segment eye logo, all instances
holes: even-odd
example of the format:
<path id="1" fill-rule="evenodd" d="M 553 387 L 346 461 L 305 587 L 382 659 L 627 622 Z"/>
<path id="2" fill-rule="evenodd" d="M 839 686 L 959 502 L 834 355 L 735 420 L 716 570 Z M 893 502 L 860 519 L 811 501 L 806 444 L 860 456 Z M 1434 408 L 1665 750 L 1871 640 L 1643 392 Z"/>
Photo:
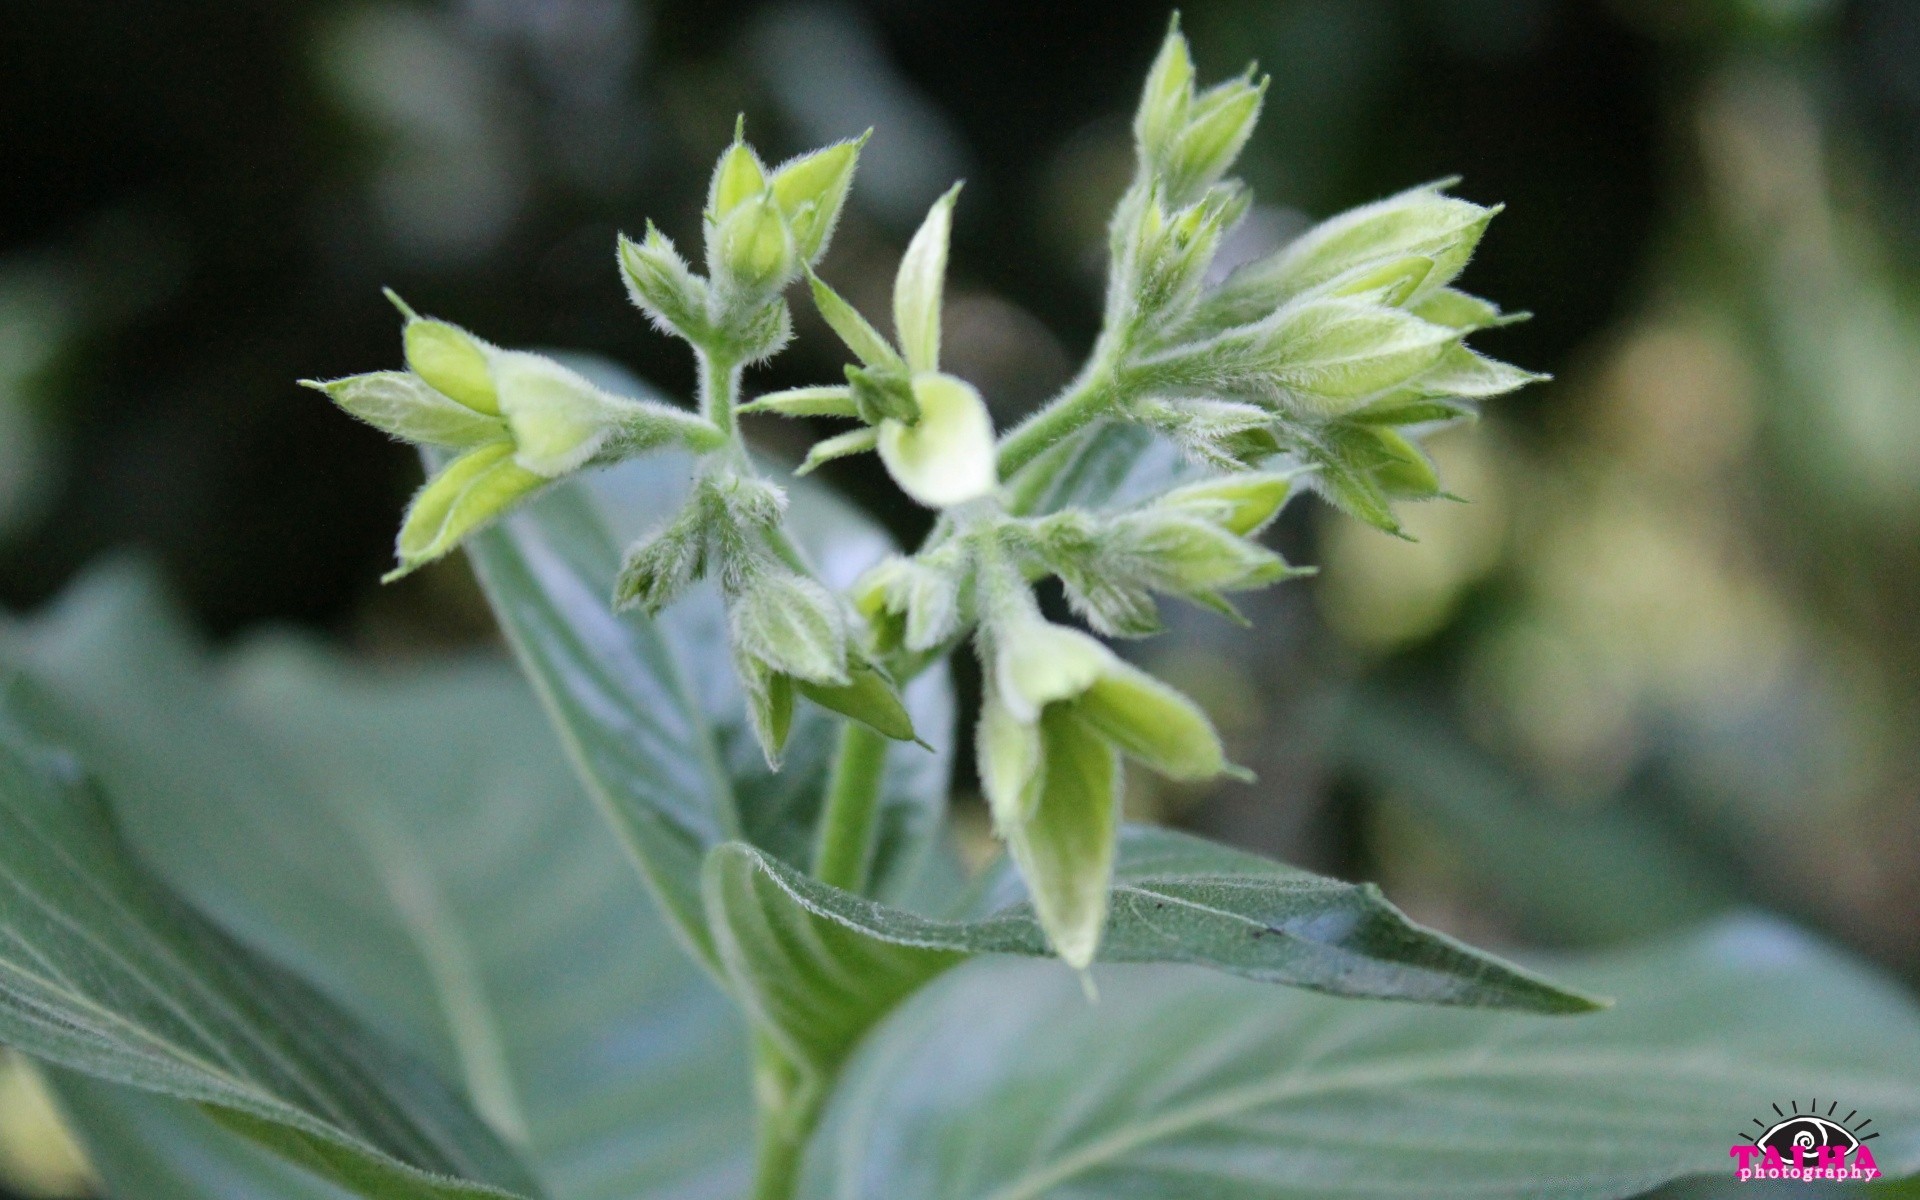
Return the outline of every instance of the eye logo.
<path id="1" fill-rule="evenodd" d="M 1843 1180 L 1879 1178 L 1880 1172 L 1866 1143 L 1879 1136 L 1878 1131 L 1866 1132 L 1872 1121 L 1853 1110 L 1838 1116 L 1839 1102 L 1831 1102 L 1823 1113 L 1816 1099 L 1803 1111 L 1796 1101 L 1789 1101 L 1787 1112 L 1774 1103 L 1772 1123 L 1761 1117 L 1751 1120 L 1760 1133 L 1742 1133 L 1742 1144 L 1735 1144 L 1728 1153 L 1736 1160 L 1735 1178 L 1743 1182 L 1761 1179 Z"/>

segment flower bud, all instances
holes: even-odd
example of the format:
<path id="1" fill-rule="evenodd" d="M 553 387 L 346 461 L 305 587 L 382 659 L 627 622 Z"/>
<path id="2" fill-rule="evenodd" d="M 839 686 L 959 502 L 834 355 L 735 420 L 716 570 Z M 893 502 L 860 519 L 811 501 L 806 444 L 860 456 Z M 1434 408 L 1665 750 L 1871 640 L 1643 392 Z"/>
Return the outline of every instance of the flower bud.
<path id="1" fill-rule="evenodd" d="M 1274 520 L 1292 492 L 1292 476 L 1274 473 L 1242 472 L 1174 489 L 1154 501 L 1154 507 L 1195 516 L 1213 523 L 1232 534 L 1246 536 L 1256 535 Z"/>
<path id="2" fill-rule="evenodd" d="M 505 440 L 486 444 L 455 459 L 430 480 L 415 495 L 398 535 L 397 553 L 401 564 L 382 579 L 388 583 L 450 552 L 460 541 L 489 523 L 549 480 L 520 467 L 513 459 L 513 445 Z"/>
<path id="3" fill-rule="evenodd" d="M 1305 298 L 1287 305 L 1263 321 L 1163 355 L 1153 367 L 1172 386 L 1235 394 L 1299 415 L 1330 416 L 1354 410 L 1374 394 L 1404 384 L 1437 364 L 1460 335 L 1457 331 L 1421 320 L 1399 309 L 1353 299 Z"/>
<path id="4" fill-rule="evenodd" d="M 1269 82 L 1264 78 L 1257 84 L 1248 79 L 1233 80 L 1219 85 L 1196 97 L 1189 107 L 1187 122 L 1166 158 L 1163 175 L 1167 196 L 1179 204 L 1207 189 L 1223 177 L 1237 159 L 1255 127 Z"/>
<path id="5" fill-rule="evenodd" d="M 738 291 L 750 296 L 765 296 L 777 291 L 796 274 L 799 264 L 792 235 L 774 200 L 763 194 L 743 201 L 718 223 L 713 233 L 715 275 L 726 278 Z"/>
<path id="6" fill-rule="evenodd" d="M 919 422 L 920 412 L 910 377 L 903 372 L 877 368 L 860 368 L 849 365 L 845 370 L 856 415 L 865 422 L 876 425 L 885 420 L 892 419 L 911 425 Z"/>
<path id="7" fill-rule="evenodd" d="M 1132 129 L 1143 160 L 1162 163 L 1170 152 L 1174 138 L 1185 126 L 1194 88 L 1194 69 L 1188 44 L 1180 29 L 1176 12 L 1148 75 Z"/>
<path id="8" fill-rule="evenodd" d="M 409 442 L 466 449 L 508 437 L 507 426 L 497 417 L 489 416 L 457 402 L 430 386 L 413 372 L 383 371 L 326 381 L 300 380 L 300 384 L 322 392 L 347 413 L 393 436 Z"/>
<path id="9" fill-rule="evenodd" d="M 851 595 L 856 608 L 874 628 L 876 647 L 884 654 L 902 647 L 921 654 L 942 644 L 958 632 L 963 618 L 960 609 L 960 564 L 937 550 L 929 555 L 914 558 L 888 557 L 868 570 L 853 586 Z"/>
<path id="10" fill-rule="evenodd" d="M 1274 430 L 1275 416 L 1267 408 L 1240 402 L 1187 398 L 1172 402 L 1154 397 L 1134 403 L 1130 412 L 1136 420 L 1169 436 L 1191 459 L 1229 471 L 1237 471 L 1261 464 L 1282 449 Z"/>
<path id="11" fill-rule="evenodd" d="M 839 604 L 819 583 L 784 569 L 764 565 L 744 571 L 729 597 L 728 610 L 733 641 L 741 652 L 772 670 L 814 683 L 841 686 L 849 685 L 847 634 Z"/>
<path id="12" fill-rule="evenodd" d="M 1075 703 L 1074 712 L 1121 751 L 1170 779 L 1189 781 L 1210 779 L 1228 769 L 1222 745 L 1209 719 L 1191 700 L 1152 676 L 1124 662 L 1115 659 Z"/>
<path id="13" fill-rule="evenodd" d="M 791 727 L 793 704 L 793 678 L 773 669 L 744 651 L 736 641 L 733 649 L 734 666 L 744 694 L 750 726 L 760 744 L 769 769 L 777 771 L 780 767 L 784 749 Z"/>
<path id="14" fill-rule="evenodd" d="M 876 668 L 867 664 L 856 664 L 851 669 L 849 682 L 843 685 L 822 684 L 800 679 L 794 680 L 794 686 L 805 696 L 823 707 L 859 721 L 892 740 L 914 741 L 917 737 L 912 721 L 892 681 Z"/>
<path id="15" fill-rule="evenodd" d="M 736 122 L 735 140 L 718 159 L 710 184 L 708 212 L 714 221 L 721 221 L 743 203 L 760 196 L 767 190 L 768 182 L 765 171 L 754 151 L 743 140 L 744 117 Z"/>
<path id="16" fill-rule="evenodd" d="M 1116 661 L 1113 653 L 1097 640 L 1084 633 L 1034 617 L 993 628 L 994 648 L 993 677 L 1001 701 L 1016 720 L 1032 723 L 1046 706 L 1078 697 Z"/>
<path id="17" fill-rule="evenodd" d="M 500 410 L 490 371 L 491 346 L 459 327 L 446 322 L 410 315 L 403 330 L 403 342 L 406 361 L 411 370 L 436 390 L 474 411 L 489 415 L 499 415 Z"/>
<path id="18" fill-rule="evenodd" d="M 1434 289 L 1410 306 L 1410 311 L 1423 319 L 1466 332 L 1528 320 L 1528 313 L 1504 313 L 1493 303 L 1449 287 Z"/>
<path id="19" fill-rule="evenodd" d="M 823 256 L 848 194 L 860 152 L 871 134 L 871 129 L 856 139 L 842 142 L 794 159 L 775 171 L 770 184 L 774 196 L 790 224 L 802 262 L 811 264 Z"/>
<path id="20" fill-rule="evenodd" d="M 1375 428 L 1371 431 L 1378 444 L 1383 459 L 1370 472 L 1376 484 L 1390 496 L 1408 499 L 1429 499 L 1441 494 L 1436 467 L 1421 449 L 1404 436 L 1390 428 Z"/>
<path id="21" fill-rule="evenodd" d="M 516 459 L 522 467 L 551 479 L 577 470 L 598 452 L 621 426 L 622 403 L 551 359 L 525 352 L 503 351 L 496 353 L 494 368 L 501 410 L 511 430 L 516 449 Z"/>
<path id="22" fill-rule="evenodd" d="M 1136 563 L 1142 584 L 1156 590 L 1208 601 L 1222 591 L 1249 590 L 1286 578 L 1290 570 L 1278 555 L 1209 521 L 1162 509 L 1151 508 L 1121 517 L 1113 523 L 1106 547 L 1108 552 Z"/>
<path id="23" fill-rule="evenodd" d="M 1286 302 L 1363 267 L 1418 257 L 1432 262 L 1416 286 L 1396 303 L 1414 303 L 1448 285 L 1464 269 L 1486 228 L 1501 207 L 1485 207 L 1443 194 L 1444 183 L 1419 187 L 1342 214 L 1317 225 L 1274 254 L 1238 269 L 1208 302 L 1209 321 L 1217 327 L 1257 320 Z"/>
<path id="24" fill-rule="evenodd" d="M 920 416 L 912 426 L 890 418 L 879 425 L 878 451 L 896 485 L 918 502 L 932 508 L 948 508 L 991 493 L 998 485 L 993 427 L 983 399 L 972 386 L 952 376 L 934 373 L 915 376 L 911 388 Z"/>
<path id="25" fill-rule="evenodd" d="M 644 240 L 636 243 L 622 235 L 618 240 L 618 259 L 629 296 L 659 330 L 690 340 L 703 336 L 707 329 L 707 285 L 694 275 L 671 241 L 649 222 Z"/>
<path id="26" fill-rule="evenodd" d="M 1039 722 L 1042 764 L 1037 800 L 1028 819 L 1003 830 L 1010 854 L 1026 882 L 1037 918 L 1060 958 L 1076 970 L 1086 970 L 1097 953 L 1106 922 L 1118 844 L 1120 770 L 1116 755 L 1105 739 L 1071 710 L 1059 708 L 1048 711 Z"/>
<path id="27" fill-rule="evenodd" d="M 613 602 L 616 609 L 638 607 L 650 617 L 656 616 L 691 584 L 705 575 L 707 567 L 707 539 L 691 509 L 658 533 L 630 547 L 625 556 L 614 586 Z"/>

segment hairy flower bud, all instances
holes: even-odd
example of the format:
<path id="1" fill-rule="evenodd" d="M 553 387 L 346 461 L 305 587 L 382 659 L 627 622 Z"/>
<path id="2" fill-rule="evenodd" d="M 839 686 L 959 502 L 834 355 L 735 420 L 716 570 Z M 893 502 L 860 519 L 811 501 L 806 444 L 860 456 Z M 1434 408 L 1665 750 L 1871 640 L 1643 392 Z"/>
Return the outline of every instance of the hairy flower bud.
<path id="1" fill-rule="evenodd" d="M 505 422 L 455 401 L 412 372 L 382 371 L 328 381 L 300 380 L 301 384 L 323 393 L 346 412 L 404 441 L 466 449 L 509 437 Z"/>
<path id="2" fill-rule="evenodd" d="M 774 172 L 769 187 L 790 224 L 802 262 L 811 265 L 824 254 L 850 189 L 859 155 L 873 131 L 869 130 L 856 139 L 835 144 L 789 161 Z"/>
<path id="3" fill-rule="evenodd" d="M 795 276 L 800 265 L 792 234 L 776 203 L 765 193 L 743 200 L 715 225 L 712 235 L 711 268 L 716 278 L 725 280 L 734 291 L 745 297 L 762 298 L 771 296 Z"/>
<path id="4" fill-rule="evenodd" d="M 490 345 L 459 327 L 443 321 L 419 317 L 391 292 L 387 293 L 407 318 L 403 331 L 403 347 L 408 367 L 431 387 L 472 410 L 489 415 L 499 415 L 500 411 L 489 367 Z"/>
<path id="5" fill-rule="evenodd" d="M 1134 120 L 1133 131 L 1143 161 L 1154 163 L 1164 162 L 1172 151 L 1174 140 L 1186 126 L 1188 108 L 1192 101 L 1194 88 L 1194 68 L 1187 40 L 1180 31 L 1176 13 L 1149 72 Z"/>
<path id="6" fill-rule="evenodd" d="M 1154 507 L 1207 520 L 1232 534 L 1243 536 L 1256 535 L 1272 522 L 1292 493 L 1293 477 L 1288 474 L 1245 471 L 1172 489 L 1154 501 Z"/>
<path id="7" fill-rule="evenodd" d="M 694 275 L 671 241 L 649 222 L 644 240 L 637 242 L 620 235 L 616 253 L 629 296 L 659 330 L 691 341 L 706 336 L 708 291 L 705 281 Z"/>
<path id="8" fill-rule="evenodd" d="M 709 187 L 708 213 L 712 220 L 721 221 L 742 204 L 763 194 L 768 188 L 767 174 L 756 153 L 744 142 L 744 116 L 736 121 L 735 139 L 717 161 Z"/>
<path id="9" fill-rule="evenodd" d="M 389 583 L 450 552 L 466 537 L 478 531 L 550 480 L 523 468 L 513 460 L 513 444 L 501 440 L 470 451 L 453 460 L 422 487 L 411 502 L 397 540 L 398 566 L 383 578 Z"/>

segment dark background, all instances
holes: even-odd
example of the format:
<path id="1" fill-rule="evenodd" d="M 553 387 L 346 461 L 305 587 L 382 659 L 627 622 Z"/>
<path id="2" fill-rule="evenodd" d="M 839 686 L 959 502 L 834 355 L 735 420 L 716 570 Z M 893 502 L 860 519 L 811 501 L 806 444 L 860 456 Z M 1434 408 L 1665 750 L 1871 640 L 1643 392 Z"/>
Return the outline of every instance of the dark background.
<path id="1" fill-rule="evenodd" d="M 1464 282 L 1535 320 L 1484 336 L 1486 350 L 1558 378 L 1498 403 L 1486 422 L 1435 445 L 1461 503 L 1420 507 L 1407 546 L 1302 502 L 1276 540 L 1323 575 L 1255 602 L 1256 634 L 1189 616 L 1141 655 L 1208 704 L 1261 785 L 1192 792 L 1133 782 L 1129 805 L 1328 870 L 1377 878 L 1414 914 L 1478 938 L 1576 946 L 1642 936 L 1736 903 L 1786 911 L 1914 980 L 1920 966 L 1920 314 L 1914 293 L 1920 186 L 1920 6 L 1901 0 L 1194 0 L 1182 18 L 1209 81 L 1257 60 L 1274 85 L 1245 165 L 1268 236 L 1413 183 L 1458 173 L 1463 196 L 1508 204 Z M 458 561 L 379 587 L 416 461 L 292 382 L 398 365 L 397 322 L 381 286 L 505 345 L 595 350 L 677 395 L 691 377 L 684 356 L 629 309 L 612 262 L 613 235 L 652 219 L 694 245 L 706 171 L 742 111 L 752 140 L 775 158 L 876 125 L 850 212 L 823 271 L 864 308 L 880 309 L 899 249 L 931 198 L 964 176 L 949 307 L 949 366 L 984 387 L 1003 426 L 1065 379 L 1098 325 L 1101 224 L 1127 173 L 1126 115 L 1169 13 L 1164 3 L 646 3 L 641 0 L 25 0 L 0 25 L 0 606 L 32 610 L 103 553 L 147 552 L 216 637 L 275 621 L 310 625 L 365 655 L 405 657 L 489 639 L 491 622 Z M 748 383 L 755 390 L 833 378 L 839 355 L 802 306 L 797 345 Z M 897 502 L 870 460 L 822 472 L 910 539 L 925 517 Z M 774 452 L 798 453 L 803 430 L 756 426 Z"/>

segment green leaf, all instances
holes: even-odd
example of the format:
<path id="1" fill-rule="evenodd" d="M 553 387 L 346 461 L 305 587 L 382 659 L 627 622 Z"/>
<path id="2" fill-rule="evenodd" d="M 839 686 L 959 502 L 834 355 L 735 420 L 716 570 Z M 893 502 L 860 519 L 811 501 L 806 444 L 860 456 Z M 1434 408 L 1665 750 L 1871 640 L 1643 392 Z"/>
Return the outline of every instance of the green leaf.
<path id="1" fill-rule="evenodd" d="M 539 1196 L 541 1190 L 511 1152 L 422 1064 L 371 1032 L 301 979 L 255 955 L 170 891 L 127 853 L 99 796 L 70 753 L 29 736 L 18 714 L 34 703 L 24 679 L 9 683 L 0 718 L 0 1038 L 21 1051 L 88 1074 L 196 1102 L 217 1120 L 369 1198 Z"/>
<path id="2" fill-rule="evenodd" d="M 1871 1144 L 1882 1169 L 1892 1176 L 1920 1168 L 1920 1013 L 1894 986 L 1788 928 L 1748 919 L 1617 958 L 1554 965 L 1556 972 L 1621 998 L 1615 1010 L 1578 1021 L 1338 1001 L 1301 992 L 1274 992 L 1195 972 L 1127 968 L 1098 973 L 1101 1001 L 1090 1006 L 1067 973 L 1032 964 L 974 963 L 933 985 L 892 1018 L 852 1061 L 811 1145 L 800 1193 L 804 1200 L 1092 1200 L 1124 1195 L 1135 1200 L 1402 1200 L 1410 1196 L 1605 1198 L 1632 1196 L 1675 1176 L 1731 1173 L 1728 1148 L 1748 1121 L 1785 1097 L 1838 1098 L 1886 1132 Z"/>
<path id="3" fill-rule="evenodd" d="M 555 1200 L 619 1200 L 728 1192 L 745 1176 L 739 1128 L 749 1120 L 743 1031 L 728 1004 L 675 948 L 605 823 L 580 790 L 527 688 L 507 663 L 475 660 L 397 675 L 354 669 L 300 642 L 257 642 L 213 667 L 155 604 L 151 584 L 125 570 L 97 574 L 8 647 L 58 693 L 62 738 L 82 749 L 115 790 L 116 815 L 144 856 L 221 922 L 290 964 L 462 1083 L 475 1109 L 522 1150 Z M 107 1172 L 126 1196 L 202 1195 L 199 1191 L 140 1185 Z"/>
<path id="4" fill-rule="evenodd" d="M 1099 954 L 1107 962 L 1186 962 L 1258 980 L 1348 995 L 1553 1012 L 1588 1012 L 1596 1002 L 1410 922 L 1370 886 L 1341 883 L 1171 831 L 1134 826 L 1123 830 L 1110 914 Z M 990 875 L 960 921 L 908 913 L 831 887 L 742 843 L 717 847 L 706 865 L 706 898 L 729 979 L 754 1014 L 776 1031 L 792 1057 L 824 1073 L 840 1060 L 865 1028 L 903 997 L 966 956 L 993 953 L 1050 957 L 1052 952 L 1011 868 Z"/>
<path id="5" fill-rule="evenodd" d="M 115 1198 L 190 1197 L 194 1200 L 344 1200 L 352 1194 L 293 1165 L 227 1129 L 191 1104 L 67 1071 L 45 1071 L 63 1114 L 81 1137 L 89 1163 Z"/>
<path id="6" fill-rule="evenodd" d="M 680 453 L 664 452 L 559 485 L 529 509 L 474 540 L 469 553 L 500 622 L 586 785 L 613 821 L 674 927 L 705 962 L 715 963 L 699 897 L 700 864 L 711 845 L 740 837 L 792 863 L 807 863 L 831 754 L 835 719 L 811 704 L 796 705 L 783 770 L 769 772 L 748 724 L 728 648 L 725 611 L 711 582 L 691 588 L 656 620 L 632 610 L 615 615 L 607 604 L 619 566 L 618 546 L 638 538 L 683 501 L 692 464 Z M 939 751 L 903 744 L 889 748 L 874 874 L 881 895 L 895 895 L 923 865 L 944 813 L 954 721 L 945 670 L 924 673 L 903 695 L 917 732 Z M 815 558 L 821 580 L 841 588 L 893 547 L 868 520 L 818 488 L 795 487 L 787 529 Z M 621 394 L 646 395 L 643 384 L 609 375 L 594 381 Z M 590 378 L 607 367 L 572 360 Z"/>

